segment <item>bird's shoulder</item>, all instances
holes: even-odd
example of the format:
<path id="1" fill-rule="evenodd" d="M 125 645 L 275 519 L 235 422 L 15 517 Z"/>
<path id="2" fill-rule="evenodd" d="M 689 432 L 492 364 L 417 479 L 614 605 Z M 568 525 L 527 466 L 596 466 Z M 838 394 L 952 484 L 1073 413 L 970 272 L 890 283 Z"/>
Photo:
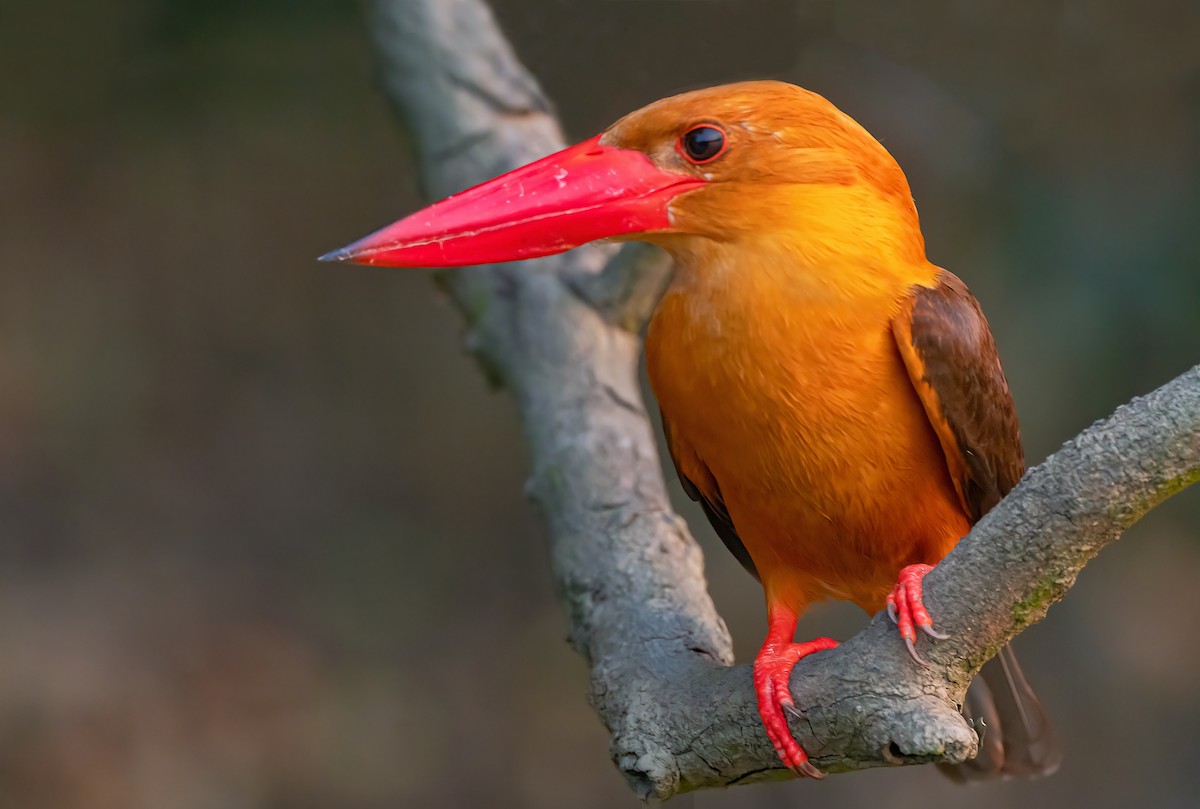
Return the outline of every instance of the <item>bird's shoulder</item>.
<path id="1" fill-rule="evenodd" d="M 892 325 L 893 335 L 913 385 L 942 446 L 955 487 L 971 522 L 976 521 L 1017 483 L 1025 468 L 1015 407 L 991 330 L 977 300 L 958 277 L 942 269 L 929 285 L 913 285 Z"/>

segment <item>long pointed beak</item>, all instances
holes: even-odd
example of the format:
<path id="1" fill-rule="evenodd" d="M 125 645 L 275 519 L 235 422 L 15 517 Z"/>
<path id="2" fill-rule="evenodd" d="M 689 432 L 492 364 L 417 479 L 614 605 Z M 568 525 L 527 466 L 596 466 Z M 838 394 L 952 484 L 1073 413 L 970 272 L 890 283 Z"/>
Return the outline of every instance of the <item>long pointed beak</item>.
<path id="1" fill-rule="evenodd" d="M 659 169 L 644 152 L 599 144 L 598 136 L 440 201 L 320 259 L 390 267 L 448 267 L 519 260 L 555 254 L 600 238 L 671 229 L 668 204 L 679 194 L 704 184 L 705 180 Z"/>

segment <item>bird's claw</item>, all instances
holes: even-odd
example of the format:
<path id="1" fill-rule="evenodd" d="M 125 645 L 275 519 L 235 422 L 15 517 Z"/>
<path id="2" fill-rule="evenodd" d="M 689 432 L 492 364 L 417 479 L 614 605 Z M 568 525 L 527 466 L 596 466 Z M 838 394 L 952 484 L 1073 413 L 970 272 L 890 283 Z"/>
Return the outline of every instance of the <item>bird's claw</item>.
<path id="1" fill-rule="evenodd" d="M 789 692 L 791 671 L 799 660 L 811 653 L 833 648 L 837 643 L 830 638 L 819 638 L 806 643 L 768 641 L 756 659 L 754 666 L 754 680 L 760 714 L 766 734 L 784 766 L 801 776 L 820 778 L 824 775 L 808 761 L 807 755 L 794 738 L 788 725 L 788 718 L 801 718 L 804 714 L 794 705 Z"/>
<path id="2" fill-rule="evenodd" d="M 798 775 L 804 777 L 808 777 L 816 780 L 820 780 L 824 778 L 825 774 L 815 767 L 811 762 L 807 760 L 792 767 L 792 771 Z"/>
<path id="3" fill-rule="evenodd" d="M 942 633 L 935 630 L 931 624 L 918 624 L 918 627 L 927 635 L 932 638 L 939 640 L 945 640 L 949 639 L 950 635 L 946 633 Z"/>
<path id="4" fill-rule="evenodd" d="M 936 630 L 930 617 L 922 601 L 922 579 L 933 567 L 921 564 L 907 566 L 900 571 L 896 585 L 887 598 L 886 609 L 889 617 L 897 627 L 909 653 L 915 662 L 923 666 L 930 665 L 916 652 L 917 629 L 932 638 L 939 640 L 947 640 L 949 635 Z"/>
<path id="5" fill-rule="evenodd" d="M 914 640 L 908 637 L 904 637 L 903 639 L 910 655 L 914 661 L 924 667 L 928 667 L 931 665 L 923 658 L 919 654 L 916 650 Z"/>
<path id="6" fill-rule="evenodd" d="M 824 778 L 825 774 L 813 765 L 810 760 L 806 759 L 792 764 L 788 767 L 797 775 L 803 777 L 807 777 L 819 780 Z M 802 719 L 804 716 L 803 712 L 795 706 L 793 702 L 790 701 L 786 702 L 781 702 L 781 707 L 787 717 L 794 719 Z"/>

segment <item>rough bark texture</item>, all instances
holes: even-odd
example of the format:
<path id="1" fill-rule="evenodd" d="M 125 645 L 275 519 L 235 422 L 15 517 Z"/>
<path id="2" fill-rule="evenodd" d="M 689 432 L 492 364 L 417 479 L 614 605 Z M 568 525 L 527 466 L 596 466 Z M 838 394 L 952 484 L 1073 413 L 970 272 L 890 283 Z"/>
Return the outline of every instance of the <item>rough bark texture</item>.
<path id="1" fill-rule="evenodd" d="M 572 644 L 591 662 L 590 700 L 612 734 L 611 756 L 642 798 L 663 799 L 687 790 L 786 776 L 760 728 L 748 666 L 733 666 L 730 638 L 706 591 L 700 550 L 668 503 L 659 458 L 636 380 L 639 343 L 635 331 L 664 279 L 661 259 L 592 245 L 552 259 L 455 271 L 443 280 L 470 323 L 469 344 L 491 374 L 517 397 L 533 471 L 527 488 L 549 522 L 554 570 L 569 617 Z M 1061 598 L 1087 560 L 1155 505 L 1200 477 L 1200 371 L 1198 367 L 1090 428 L 1033 471 L 925 580 L 926 600 L 950 640 L 921 646 L 932 668 L 915 667 L 885 617 L 877 616 L 866 629 L 837 649 L 808 658 L 793 674 L 792 689 L 806 716 L 792 725 L 798 740 L 826 773 L 903 763 L 960 762 L 974 755 L 977 741 L 956 708 L 972 675 L 1001 646 Z M 564 145 L 549 104 L 515 56 L 481 0 L 376 0 L 368 6 L 383 90 L 409 126 L 429 196 L 440 197 L 556 150 Z"/>

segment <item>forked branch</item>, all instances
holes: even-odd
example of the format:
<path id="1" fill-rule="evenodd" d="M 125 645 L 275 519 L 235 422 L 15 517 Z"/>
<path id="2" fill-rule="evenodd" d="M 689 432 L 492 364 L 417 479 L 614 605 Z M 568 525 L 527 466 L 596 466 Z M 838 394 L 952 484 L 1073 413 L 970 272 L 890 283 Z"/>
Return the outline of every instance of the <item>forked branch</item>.
<path id="1" fill-rule="evenodd" d="M 444 280 L 470 325 L 469 346 L 518 400 L 533 469 L 528 489 L 549 522 L 555 573 L 569 616 L 572 643 L 591 662 L 591 702 L 612 734 L 611 756 L 643 799 L 664 799 L 683 791 L 785 775 L 760 727 L 748 666 L 733 666 L 730 638 L 706 591 L 700 550 L 668 503 L 655 443 L 636 380 L 639 343 L 635 333 L 664 277 L 644 257 L 592 246 L 537 262 L 458 270 Z M 960 762 L 974 755 L 977 741 L 956 708 L 974 671 L 1064 594 L 1087 561 L 1155 505 L 1200 478 L 1200 370 L 1199 366 L 1087 430 L 1034 470 L 925 580 L 926 600 L 951 639 L 922 648 L 933 667 L 914 667 L 884 616 L 835 650 L 807 658 L 791 678 L 797 704 L 808 707 L 792 731 L 820 768 L 830 773 L 899 763 Z M 560 130 L 536 82 L 519 63 L 482 0 L 372 0 L 369 17 L 383 91 L 409 126 L 426 189 L 434 197 L 443 196 L 563 147 Z"/>

